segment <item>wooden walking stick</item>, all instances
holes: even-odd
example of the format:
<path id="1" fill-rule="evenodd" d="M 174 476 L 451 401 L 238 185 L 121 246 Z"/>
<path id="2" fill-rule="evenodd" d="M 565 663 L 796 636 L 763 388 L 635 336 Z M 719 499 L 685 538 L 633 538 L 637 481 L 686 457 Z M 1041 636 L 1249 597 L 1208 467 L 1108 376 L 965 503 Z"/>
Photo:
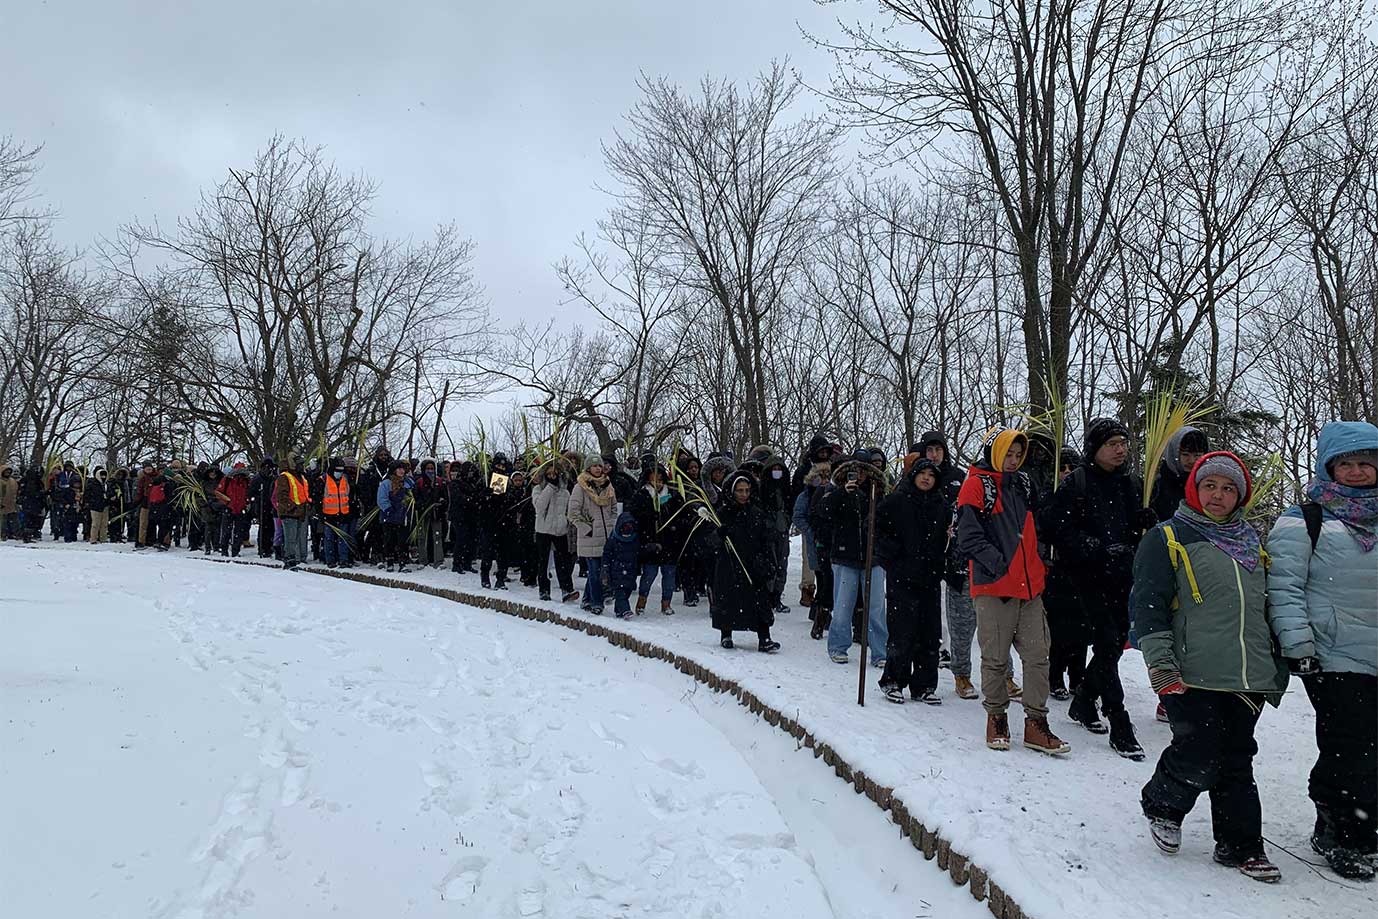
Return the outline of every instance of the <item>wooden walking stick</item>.
<path id="1" fill-rule="evenodd" d="M 863 589 L 860 666 L 858 680 L 858 706 L 865 706 L 865 698 L 867 655 L 869 644 L 869 612 L 872 583 L 872 575 L 876 503 L 876 485 L 873 475 L 870 482 L 870 504 L 868 516 L 868 526 Z"/>

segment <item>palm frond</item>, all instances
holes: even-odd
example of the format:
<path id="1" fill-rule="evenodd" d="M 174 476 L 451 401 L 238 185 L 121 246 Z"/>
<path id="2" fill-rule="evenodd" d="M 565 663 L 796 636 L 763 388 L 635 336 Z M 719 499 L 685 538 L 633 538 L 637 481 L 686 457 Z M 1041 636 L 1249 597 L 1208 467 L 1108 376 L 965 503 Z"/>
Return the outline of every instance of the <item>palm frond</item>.
<path id="1" fill-rule="evenodd" d="M 1213 410 L 1210 406 L 1181 392 L 1174 386 L 1169 386 L 1155 393 L 1146 402 L 1144 443 L 1145 451 L 1145 463 L 1143 479 L 1142 506 L 1146 508 L 1150 505 L 1154 478 L 1165 451 L 1168 440 L 1183 427 L 1207 417 Z"/>

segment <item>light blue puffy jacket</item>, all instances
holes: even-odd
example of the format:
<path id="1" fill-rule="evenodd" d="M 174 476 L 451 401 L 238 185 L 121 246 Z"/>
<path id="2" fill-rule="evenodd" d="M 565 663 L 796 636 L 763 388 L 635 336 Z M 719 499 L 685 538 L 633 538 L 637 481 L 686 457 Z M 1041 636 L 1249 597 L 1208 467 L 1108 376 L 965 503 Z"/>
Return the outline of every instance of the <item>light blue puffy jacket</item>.
<path id="1" fill-rule="evenodd" d="M 1314 554 L 1300 507 L 1292 506 L 1280 517 L 1270 533 L 1267 548 L 1271 561 L 1268 586 L 1272 625 L 1283 655 L 1290 658 L 1318 657 L 1322 670 L 1378 675 L 1378 549 L 1365 554 L 1342 522 L 1326 511 Z M 1378 427 L 1362 422 L 1332 422 L 1323 427 L 1318 440 L 1316 479 L 1330 482 L 1325 463 L 1337 456 L 1359 450 L 1378 450 Z"/>

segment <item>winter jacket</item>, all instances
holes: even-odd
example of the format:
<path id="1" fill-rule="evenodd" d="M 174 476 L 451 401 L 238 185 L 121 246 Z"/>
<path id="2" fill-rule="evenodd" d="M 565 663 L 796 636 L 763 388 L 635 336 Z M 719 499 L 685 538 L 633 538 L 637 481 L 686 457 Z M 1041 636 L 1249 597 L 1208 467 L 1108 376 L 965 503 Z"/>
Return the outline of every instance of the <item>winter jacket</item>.
<path id="1" fill-rule="evenodd" d="M 254 475 L 250 489 L 249 498 L 254 515 L 261 520 L 268 520 L 276 516 L 273 501 L 273 497 L 277 474 L 276 470 L 272 468 L 268 471 L 261 471 Z"/>
<path id="2" fill-rule="evenodd" d="M 1038 514 L 1038 531 L 1044 541 L 1054 549 L 1061 574 L 1073 586 L 1090 621 L 1114 621 L 1127 630 L 1129 621 L 1126 602 L 1133 578 L 1133 558 L 1141 537 L 1140 525 L 1156 521 L 1156 516 L 1142 508 L 1140 480 L 1123 469 L 1108 472 L 1091 462 L 1076 468 L 1052 495 L 1051 504 Z"/>
<path id="3" fill-rule="evenodd" d="M 98 466 L 92 472 L 92 480 L 82 492 L 82 509 L 99 513 L 107 510 L 110 502 L 107 487 L 106 471 L 104 467 Z"/>
<path id="4" fill-rule="evenodd" d="M 767 456 L 761 463 L 760 483 L 755 495 L 765 514 L 765 518 L 772 531 L 779 537 L 788 536 L 790 528 L 793 506 L 793 492 L 790 486 L 789 473 L 783 460 L 773 454 Z M 781 478 L 775 478 L 772 473 L 778 471 Z"/>
<path id="5" fill-rule="evenodd" d="M 866 470 L 871 478 L 868 482 L 859 482 L 855 491 L 849 491 L 845 486 L 848 474 L 858 469 L 858 461 L 854 459 L 840 463 L 834 470 L 832 481 L 836 487 L 824 494 L 819 511 L 812 519 L 816 534 L 830 563 L 856 568 L 864 567 L 866 558 L 872 497 L 873 491 L 878 503 L 888 489 L 883 473 L 867 463 Z"/>
<path id="6" fill-rule="evenodd" d="M 642 547 L 635 518 L 631 513 L 624 511 L 618 518 L 600 553 L 608 575 L 609 585 L 613 591 L 624 591 L 629 594 L 636 590 L 642 561 Z"/>
<path id="7" fill-rule="evenodd" d="M 1031 504 L 1031 486 L 1027 477 L 1016 471 L 1011 473 L 996 472 L 991 461 L 991 444 L 988 440 L 983 461 L 972 467 L 958 494 L 957 537 L 959 551 L 968 561 L 969 590 L 972 596 L 990 596 L 1028 600 L 1040 596 L 1045 585 L 1046 569 L 1037 549 L 1037 536 Z"/>
<path id="8" fill-rule="evenodd" d="M 1321 530 L 1313 552 L 1301 506 L 1290 507 L 1274 525 L 1267 543 L 1272 565 L 1267 582 L 1272 624 L 1284 658 L 1318 657 L 1323 671 L 1378 675 L 1378 549 L 1366 553 L 1341 521 L 1323 509 Z M 1317 481 L 1333 481 L 1325 466 L 1338 455 L 1362 449 L 1378 449 L 1378 431 L 1363 422 L 1336 422 L 1325 425 L 1320 434 L 1315 474 Z"/>
<path id="9" fill-rule="evenodd" d="M 758 632 L 773 625 L 774 619 L 769 587 L 776 575 L 776 558 L 770 544 L 772 530 L 759 506 L 753 501 L 741 506 L 729 495 L 718 507 L 717 514 L 723 526 L 712 533 L 711 540 L 715 550 L 710 585 L 710 617 L 713 628 L 718 630 Z"/>
<path id="10" fill-rule="evenodd" d="M 600 488 L 593 483 L 590 475 L 586 472 L 580 475 L 569 499 L 567 514 L 569 521 L 575 526 L 578 554 L 582 557 L 601 557 L 608 538 L 612 533 L 617 516 L 615 491 L 609 481 Z"/>
<path id="11" fill-rule="evenodd" d="M 80 474 L 75 471 L 69 471 L 64 470 L 56 473 L 52 478 L 52 483 L 50 489 L 50 502 L 53 507 L 63 507 L 76 508 L 80 502 L 82 495 L 82 484 Z"/>
<path id="12" fill-rule="evenodd" d="M 11 466 L 7 464 L 0 466 L 0 514 L 13 514 L 17 512 L 19 484 Z"/>
<path id="13" fill-rule="evenodd" d="M 543 480 L 532 488 L 531 501 L 534 514 L 534 533 L 552 536 L 561 536 L 567 534 L 569 527 L 568 512 L 571 494 L 563 480 L 553 483 Z"/>
<path id="14" fill-rule="evenodd" d="M 407 522 L 408 511 L 405 500 L 407 494 L 413 490 L 414 482 L 410 476 L 406 476 L 397 492 L 393 494 L 391 476 L 380 482 L 376 491 L 376 505 L 379 510 L 379 518 L 382 523 L 399 525 Z"/>
<path id="15" fill-rule="evenodd" d="M 459 466 L 459 477 L 450 479 L 447 484 L 447 517 L 452 524 L 462 526 L 474 526 L 484 489 L 479 477 L 478 466 L 471 462 L 461 462 Z"/>
<path id="16" fill-rule="evenodd" d="M 18 507 L 24 516 L 26 529 L 34 530 L 39 528 L 46 512 L 46 490 L 41 470 L 32 467 L 22 475 L 17 493 Z"/>
<path id="17" fill-rule="evenodd" d="M 648 564 L 663 565 L 678 563 L 684 546 L 684 527 L 688 519 L 686 514 L 679 513 L 684 503 L 676 490 L 663 486 L 654 494 L 648 484 L 644 484 L 630 497 L 625 509 L 635 517 L 643 551 L 643 561 Z"/>
<path id="18" fill-rule="evenodd" d="M 1288 674 L 1280 656 L 1275 655 L 1266 597 L 1267 573 L 1263 557 L 1252 573 L 1205 538 L 1191 523 L 1175 518 L 1152 529 L 1139 544 L 1134 561 L 1130 609 L 1144 660 L 1157 689 L 1176 673 L 1188 688 L 1271 694 L 1275 701 L 1287 686 Z M 1186 557 L 1174 560 L 1165 531 L 1169 526 Z"/>
<path id="19" fill-rule="evenodd" d="M 274 488 L 274 499 L 277 510 L 277 516 L 282 519 L 292 519 L 303 520 L 308 518 L 311 507 L 309 483 L 304 475 L 288 470 L 284 470 L 278 475 Z"/>
<path id="20" fill-rule="evenodd" d="M 913 477 L 907 475 L 894 491 L 880 502 L 877 512 L 876 554 L 886 571 L 887 585 L 938 583 L 944 571 L 950 509 L 938 484 L 930 492 L 923 492 L 914 484 Z M 921 461 L 936 470 L 933 464 Z"/>
<path id="21" fill-rule="evenodd" d="M 385 456 L 381 458 L 376 453 L 372 460 L 360 467 L 357 479 L 358 490 L 360 497 L 360 505 L 364 516 L 377 505 L 377 496 L 379 487 L 388 477 L 388 467 L 392 461 L 390 457 Z"/>
<path id="22" fill-rule="evenodd" d="M 807 483 L 816 466 L 805 476 L 805 484 L 795 499 L 791 522 L 801 535 L 801 543 L 811 569 L 818 570 L 820 563 L 819 549 L 816 534 L 811 520 L 827 488 L 825 484 L 812 485 Z"/>
<path id="23" fill-rule="evenodd" d="M 938 473 L 939 485 L 950 504 L 955 505 L 959 491 L 965 479 L 964 472 L 953 463 L 953 455 L 944 434 L 939 431 L 929 431 L 922 435 L 914 451 L 923 456 L 929 446 L 940 446 L 944 452 L 943 462 L 938 465 Z"/>
<path id="24" fill-rule="evenodd" d="M 423 515 L 428 524 L 434 525 L 438 522 L 443 524 L 448 504 L 447 480 L 440 478 L 438 471 L 429 474 L 422 472 L 414 476 L 415 490 L 414 488 L 415 510 L 419 517 Z M 435 460 L 423 459 L 421 464 L 423 468 L 429 463 L 434 464 Z"/>
<path id="25" fill-rule="evenodd" d="M 249 510 L 249 494 L 251 482 L 247 470 L 240 470 L 222 478 L 216 488 L 216 501 L 233 516 L 242 516 Z"/>
<path id="26" fill-rule="evenodd" d="M 174 484 L 165 474 L 158 472 L 151 476 L 144 477 L 140 506 L 147 508 L 151 517 L 158 518 L 170 514 L 174 508 L 173 500 L 175 488 Z"/>

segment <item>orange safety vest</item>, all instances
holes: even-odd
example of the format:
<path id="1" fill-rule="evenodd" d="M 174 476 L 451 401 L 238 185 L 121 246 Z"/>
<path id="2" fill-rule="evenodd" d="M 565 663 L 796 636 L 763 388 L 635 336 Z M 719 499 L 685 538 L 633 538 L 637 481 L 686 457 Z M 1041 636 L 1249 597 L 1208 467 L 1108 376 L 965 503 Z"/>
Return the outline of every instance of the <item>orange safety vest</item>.
<path id="1" fill-rule="evenodd" d="M 298 506 L 305 504 L 309 501 L 309 488 L 305 479 L 297 476 L 288 470 L 280 473 L 289 480 L 290 498 L 293 505 Z"/>
<path id="2" fill-rule="evenodd" d="M 349 511 L 350 485 L 347 476 L 342 475 L 337 482 L 333 476 L 327 475 L 325 479 L 325 493 L 323 503 L 323 513 L 328 516 L 340 516 L 347 515 Z"/>

